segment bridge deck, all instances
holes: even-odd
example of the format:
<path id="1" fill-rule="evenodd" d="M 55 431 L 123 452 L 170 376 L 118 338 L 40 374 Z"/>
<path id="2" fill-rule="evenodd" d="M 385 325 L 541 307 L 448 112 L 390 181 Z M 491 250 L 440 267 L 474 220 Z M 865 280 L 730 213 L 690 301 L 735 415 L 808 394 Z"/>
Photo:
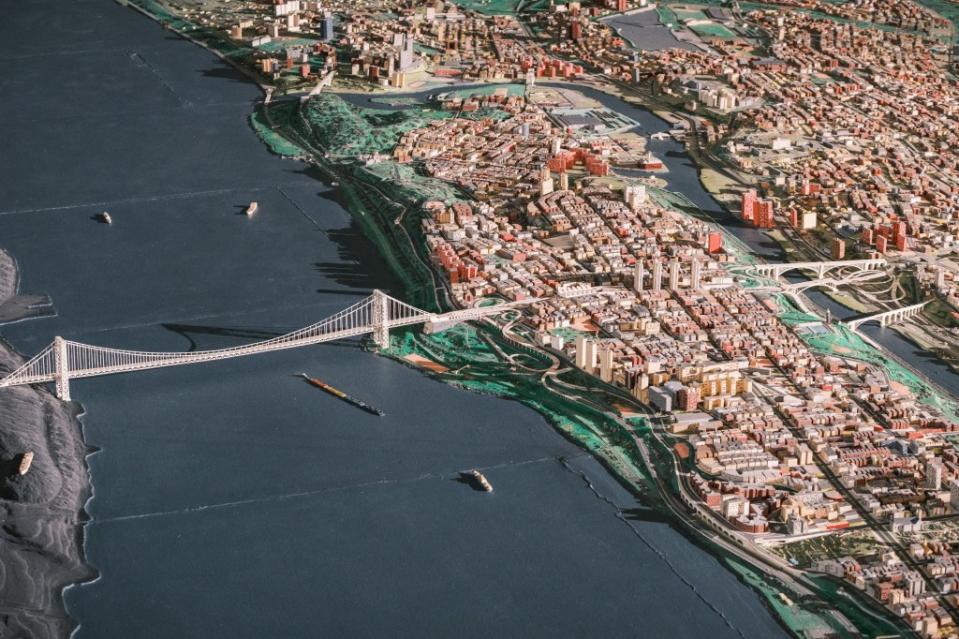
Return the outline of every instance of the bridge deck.
<path id="1" fill-rule="evenodd" d="M 474 319 L 498 313 L 529 302 L 518 302 L 454 311 L 444 314 L 429 313 L 375 290 L 373 295 L 315 324 L 272 339 L 245 345 L 212 350 L 185 352 L 160 352 L 138 351 L 97 346 L 57 338 L 54 342 L 22 366 L 0 380 L 0 387 L 6 387 L 55 381 L 58 385 L 58 393 L 69 396 L 68 380 L 227 359 L 267 352 L 296 348 L 372 333 L 379 344 L 391 329 L 432 321 L 452 323 Z"/>

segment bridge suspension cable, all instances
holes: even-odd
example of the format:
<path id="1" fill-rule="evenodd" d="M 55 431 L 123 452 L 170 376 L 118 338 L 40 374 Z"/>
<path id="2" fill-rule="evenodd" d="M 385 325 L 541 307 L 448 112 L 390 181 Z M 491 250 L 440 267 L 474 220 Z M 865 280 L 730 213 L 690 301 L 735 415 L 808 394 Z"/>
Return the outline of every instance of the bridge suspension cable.
<path id="1" fill-rule="evenodd" d="M 437 315 L 424 311 L 377 290 L 369 297 L 314 324 L 271 339 L 250 344 L 220 349 L 185 352 L 158 352 L 118 349 L 75 342 L 58 337 L 38 354 L 0 380 L 0 388 L 55 381 L 58 395 L 61 399 L 69 399 L 69 379 L 80 378 L 232 358 L 264 352 L 293 348 L 372 333 L 375 341 L 379 346 L 387 346 L 389 339 L 389 329 L 433 320 Z"/>

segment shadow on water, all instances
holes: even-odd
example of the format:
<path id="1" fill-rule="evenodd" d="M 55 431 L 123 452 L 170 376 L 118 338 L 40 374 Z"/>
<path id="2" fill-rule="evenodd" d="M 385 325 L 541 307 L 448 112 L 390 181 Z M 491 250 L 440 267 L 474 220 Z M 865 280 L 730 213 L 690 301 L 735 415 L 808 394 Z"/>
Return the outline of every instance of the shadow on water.
<path id="1" fill-rule="evenodd" d="M 202 71 L 202 75 L 206 78 L 222 79 L 229 80 L 236 82 L 249 83 L 249 79 L 247 78 L 231 67 L 224 65 Z"/>
<path id="2" fill-rule="evenodd" d="M 194 352 L 200 350 L 210 350 L 223 347 L 222 343 L 211 345 L 201 344 L 197 336 L 209 336 L 235 338 L 238 342 L 235 346 L 240 346 L 267 340 L 284 335 L 301 327 L 274 328 L 252 327 L 226 327 L 168 323 L 163 323 L 162 327 L 185 338 L 190 345 L 186 352 Z M 361 340 L 348 339 L 322 343 L 321 346 L 331 346 L 351 348 L 358 348 L 361 344 Z"/>
<path id="3" fill-rule="evenodd" d="M 375 247 L 366 237 L 354 221 L 347 227 L 327 231 L 327 237 L 337 246 L 337 260 L 317 262 L 313 265 L 323 276 L 343 286 L 356 291 L 369 291 L 376 289 L 400 291 L 401 288 Z M 361 264 L 365 265 L 382 264 L 382 269 L 359 268 Z"/>
<path id="4" fill-rule="evenodd" d="M 675 524 L 674 520 L 665 514 L 656 510 L 645 508 L 630 508 L 628 509 L 623 509 L 622 513 L 625 518 L 630 521 L 635 521 L 666 524 L 675 529 Z"/>
<path id="5" fill-rule="evenodd" d="M 322 294 L 359 297 L 367 297 L 373 293 L 372 289 L 368 290 L 352 290 L 330 289 L 322 288 L 324 289 L 316 289 L 316 292 Z"/>

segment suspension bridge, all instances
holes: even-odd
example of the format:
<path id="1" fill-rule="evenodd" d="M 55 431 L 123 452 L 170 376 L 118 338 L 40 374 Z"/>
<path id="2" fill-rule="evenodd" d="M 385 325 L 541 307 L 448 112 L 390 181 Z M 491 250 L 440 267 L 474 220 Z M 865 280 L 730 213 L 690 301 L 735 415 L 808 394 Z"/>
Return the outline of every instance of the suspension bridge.
<path id="1" fill-rule="evenodd" d="M 57 396 L 63 400 L 70 400 L 70 379 L 76 379 L 228 359 L 261 353 L 295 348 L 369 334 L 380 348 L 389 345 L 389 329 L 424 323 L 442 327 L 499 313 L 529 302 L 516 302 L 465 309 L 441 314 L 426 312 L 375 289 L 370 296 L 335 314 L 309 326 L 268 340 L 228 348 L 183 352 L 155 352 L 126 350 L 86 344 L 56 337 L 50 345 L 20 367 L 0 379 L 0 388 L 40 383 L 54 382 Z"/>

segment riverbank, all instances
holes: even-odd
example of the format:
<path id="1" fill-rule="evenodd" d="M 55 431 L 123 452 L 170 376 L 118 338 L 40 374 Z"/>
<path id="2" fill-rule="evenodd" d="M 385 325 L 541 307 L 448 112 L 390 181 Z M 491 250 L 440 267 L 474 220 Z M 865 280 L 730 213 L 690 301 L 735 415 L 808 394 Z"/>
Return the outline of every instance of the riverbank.
<path id="1" fill-rule="evenodd" d="M 83 527 L 86 517 L 84 506 L 91 493 L 86 462 L 87 448 L 82 438 L 79 407 L 75 404 L 61 402 L 45 389 L 29 386 L 19 386 L 0 392 L 0 478 L 0 517 L 2 521 L 0 552 L 0 635 L 41 639 L 68 636 L 76 625 L 64 608 L 62 591 L 66 586 L 93 578 L 97 574 L 85 561 L 83 550 Z M 0 308 L 17 297 L 18 268 L 11 255 L 0 249 Z M 0 370 L 11 371 L 24 362 L 5 342 L 0 341 Z M 19 468 L 24 453 L 33 452 L 33 459 L 26 474 L 20 475 Z"/>
<path id="2" fill-rule="evenodd" d="M 666 504 L 635 438 L 648 430 L 646 424 L 627 421 L 618 405 L 632 406 L 633 400 L 618 390 L 599 386 L 576 371 L 553 375 L 548 360 L 537 348 L 496 336 L 496 332 L 482 325 L 479 329 L 463 326 L 435 335 L 398 333 L 385 354 L 424 371 L 448 384 L 521 402 L 539 412 L 549 423 L 572 442 L 592 453 L 623 486 L 686 533 L 689 539 L 706 548 L 719 558 L 736 557 L 740 563 L 756 561 L 722 547 Z M 340 149 L 339 136 L 349 130 L 349 142 L 373 137 L 362 118 L 346 113 L 339 97 L 327 107 L 338 116 L 326 122 L 313 117 L 313 109 L 300 106 L 273 104 L 262 112 L 265 128 L 254 117 L 250 124 L 273 151 L 285 156 L 302 158 L 304 151 L 327 177 L 333 176 L 344 193 L 370 192 L 362 187 L 368 180 Z M 416 215 L 407 215 L 423 197 L 421 190 L 433 190 L 431 178 L 408 176 L 388 194 L 375 188 L 377 197 L 359 201 L 347 196 L 344 202 L 383 253 L 383 259 L 394 268 L 407 289 L 406 297 L 420 298 L 424 290 L 436 290 L 435 282 L 424 262 L 422 242 L 416 242 Z M 762 566 L 733 570 L 749 587 L 765 583 L 759 590 L 770 610 L 775 612 L 779 593 L 786 592 L 797 600 L 810 597 L 808 586 L 791 586 L 782 578 L 766 583 Z M 786 628 L 796 634 L 812 625 L 826 631 L 844 632 L 845 620 L 820 612 L 829 609 L 826 601 L 815 598 L 803 604 L 802 627 L 777 614 Z M 290 111 L 299 109 L 304 115 L 300 118 Z M 898 628 L 895 624 L 882 629 L 887 632 Z M 289 142 L 300 147 L 300 152 L 288 146 Z M 419 260 L 410 258 L 421 253 Z"/>
<path id="3" fill-rule="evenodd" d="M 139 514 L 135 514 L 129 517 L 124 513 L 119 517 L 115 518 L 123 521 L 119 525 L 126 526 L 130 526 L 135 525 L 129 522 L 139 521 L 133 518 L 139 516 Z M 617 597 L 611 601 L 616 601 L 618 606 L 626 607 L 628 606 L 621 604 L 626 600 L 628 596 L 628 591 L 622 590 L 617 593 Z M 396 218 L 392 217 L 400 211 L 394 210 L 387 215 L 387 209 L 390 207 L 384 207 L 383 216 L 384 214 L 383 221 L 389 223 Z M 504 501 L 509 496 L 515 496 L 518 491 L 514 490 L 503 490 L 496 496 Z M 549 486 L 552 492 L 559 494 L 563 492 L 563 486 L 556 483 L 551 483 Z M 109 518 L 105 518 L 105 523 L 103 524 L 103 528 L 113 528 L 118 527 L 116 520 L 110 522 Z M 352 429 L 349 434 L 349 438 L 351 441 L 355 439 L 360 436 L 361 429 Z M 595 563 L 596 554 L 595 556 L 596 551 L 593 547 L 589 549 L 590 554 L 588 556 L 590 565 Z M 427 526 L 417 525 L 417 533 L 418 533 L 416 538 L 418 543 L 423 543 L 419 534 Z M 313 475 L 316 471 L 312 466 L 314 463 L 316 466 L 320 466 L 323 464 L 317 464 L 314 459 L 310 458 L 309 462 L 311 465 L 310 471 L 310 475 Z M 349 503 L 349 512 L 353 513 L 354 512 L 360 509 L 356 507 L 356 503 Z M 268 567 L 269 570 L 274 571 L 279 571 L 283 567 L 278 568 L 276 564 L 271 563 Z M 471 590 L 476 587 L 472 585 L 476 582 L 476 576 L 470 573 L 470 578 Z M 527 529 L 527 522 L 525 517 L 523 520 L 523 530 L 528 531 L 537 529 L 531 527 Z M 319 546 L 321 545 L 317 543 L 310 539 L 309 548 L 311 550 Z M 296 557 L 297 565 L 298 569 L 302 565 L 304 565 L 300 562 L 307 561 L 302 557 Z M 296 445 L 296 449 L 302 449 L 303 447 L 302 441 L 297 438 Z M 155 516 L 151 513 L 150 516 L 151 517 L 150 524 L 152 529 L 155 521 L 163 521 L 158 519 L 151 519 Z M 295 466 L 296 464 L 291 462 L 289 459 L 284 460 L 284 465 L 289 466 Z M 179 541 L 182 531 L 178 526 L 176 529 L 176 536 Z M 437 509 L 435 503 L 430 503 L 431 510 L 439 510 L 445 512 L 442 508 Z M 543 543 L 537 538 L 537 546 L 548 546 L 548 543 Z M 220 475 L 216 479 L 217 483 L 226 483 Z M 222 445 L 219 439 L 213 438 L 211 437 L 217 444 L 218 449 Z M 257 459 L 257 467 L 266 466 L 262 462 L 262 460 Z M 172 517 L 176 515 L 168 515 L 164 513 L 160 515 L 156 515 L 156 517 Z M 567 520 L 563 522 L 563 528 L 569 528 L 569 521 Z M 203 466 L 211 465 L 209 459 L 204 459 Z M 403 439 L 410 439 L 408 432 L 403 432 Z M 496 563 L 494 562 L 490 562 L 488 556 L 484 558 L 484 563 L 488 564 L 491 563 Z M 314 591 L 311 586 L 309 594 L 311 599 L 312 599 L 314 595 Z M 209 432 L 209 424 L 203 424 L 205 432 Z M 471 450 L 470 455 L 470 463 L 474 463 L 473 453 Z M 691 549 L 685 545 L 681 552 L 687 552 Z M 132 509 L 131 512 L 137 513 L 137 510 L 141 512 L 145 509 L 139 508 L 141 509 Z M 468 600 L 475 606 L 475 598 L 472 597 Z M 379 441 L 375 443 L 377 447 L 382 447 L 382 443 L 383 442 Z M 656 582 L 657 589 L 662 588 L 661 582 Z M 605 536 L 600 538 L 604 540 L 604 546 L 609 537 Z M 376 472 L 378 476 L 381 471 L 379 466 L 377 466 Z M 366 193 L 362 189 L 362 185 L 358 185 L 361 193 Z M 384 231 L 391 228 L 388 223 L 384 228 Z M 502 563 L 505 565 L 511 563 L 505 559 Z M 156 578 L 154 574 L 150 574 L 151 581 Z M 308 510 L 313 511 L 317 510 L 314 507 L 309 509 L 304 509 L 304 511 Z M 255 561 L 256 554 L 254 553 L 250 558 Z M 205 510 L 203 512 L 207 514 L 207 515 L 211 514 L 211 511 Z M 346 553 L 342 553 L 338 552 L 337 554 L 341 556 L 346 556 Z M 427 440 L 424 438 L 416 444 L 422 445 L 422 441 Z M 324 424 L 324 430 L 328 430 L 328 424 Z M 155 506 L 151 501 L 150 506 L 152 510 Z M 463 531 L 459 531 L 459 535 L 465 536 Z M 288 529 L 283 530 L 282 534 L 288 533 Z M 535 608 L 535 604 L 530 604 L 529 607 L 531 608 Z M 382 521 L 382 517 L 378 515 L 377 518 L 378 520 Z M 180 584 L 181 583 L 177 582 L 177 589 L 180 589 Z M 608 514 L 604 513 L 603 516 L 609 519 Z M 382 572 L 378 571 L 374 574 L 382 575 Z M 608 577 L 604 573 L 603 577 L 604 581 Z M 541 575 L 536 577 L 541 580 L 544 580 Z M 602 600 L 608 601 L 612 600 L 607 597 Z M 524 505 L 524 511 L 528 510 L 527 505 Z M 111 554 L 115 552 L 114 548 L 111 547 Z M 723 573 L 719 570 L 715 570 L 714 573 Z M 539 431 L 544 431 L 548 429 L 539 428 Z M 346 537 L 351 536 L 347 533 L 342 536 Z M 359 198 L 361 197 L 358 193 L 354 196 Z M 566 548 L 562 548 L 565 554 L 567 552 Z M 529 560 L 524 556 L 524 561 L 528 562 Z M 458 519 L 454 516 L 451 516 L 450 519 Z M 408 463 L 404 458 L 404 466 Z M 592 624 L 599 620 L 591 620 Z M 110 574 L 106 569 L 103 573 Z M 111 578 L 107 577 L 104 581 L 108 581 Z M 270 521 L 271 523 L 275 521 L 272 517 Z M 595 586 L 592 584 L 590 584 L 592 590 Z M 476 590 L 485 590 L 482 588 L 476 588 Z M 273 415 L 270 415 L 271 422 L 273 419 Z M 512 452 L 514 451 L 509 451 L 511 455 L 516 454 Z M 346 455 L 339 455 L 339 457 L 346 457 Z M 570 555 L 574 555 L 576 553 L 569 552 Z M 231 384 L 236 384 L 236 381 L 232 381 Z M 115 455 L 114 458 L 120 457 L 120 455 Z M 185 617 L 190 618 L 190 615 L 184 615 Z M 407 505 L 403 504 L 405 511 Z M 508 526 L 503 526 L 500 528 L 508 528 Z M 232 559 L 235 564 L 235 557 L 231 558 Z M 260 572 L 258 571 L 257 577 L 259 578 Z M 198 502 L 203 504 L 203 499 Z M 357 553 L 357 555 L 362 556 L 362 553 Z M 648 619 L 643 619 L 644 624 Z M 180 397 L 178 394 L 177 398 L 178 402 Z M 191 513 L 190 518 L 195 517 Z M 208 574 L 216 574 L 215 572 L 211 572 Z M 503 404 L 503 402 L 499 402 L 496 404 Z M 398 590 L 402 590 L 402 588 L 395 588 Z M 284 615 L 287 617 L 291 617 L 291 615 Z M 636 587 L 631 585 L 630 588 L 634 588 Z M 357 456 L 356 460 L 359 460 L 359 456 Z M 222 510 L 219 510 L 215 512 L 222 512 Z M 633 547 L 638 544 L 633 543 Z M 389 194 L 393 195 L 392 190 Z M 673 562 L 677 561 L 674 557 Z M 224 503 L 229 503 L 224 500 L 223 504 Z M 460 557 L 457 557 L 457 560 L 460 560 Z M 650 579 L 650 581 L 655 581 L 654 579 Z M 203 584 L 204 586 L 208 586 L 208 584 Z M 138 544 L 139 546 L 139 539 L 137 539 Z M 764 636 L 762 635 L 753 635 L 756 636 Z M 536 424 L 537 428 L 540 424 Z M 269 443 L 273 444 L 276 442 L 271 442 Z M 106 502 L 106 498 L 102 501 Z M 236 552 L 233 548 L 230 549 Z M 267 208 L 263 210 L 266 212 Z M 231 386 L 232 389 L 236 387 Z M 392 236 L 397 234 L 393 233 Z M 393 430 L 399 430 L 398 428 Z M 381 568 L 378 565 L 377 568 Z M 634 575 L 632 579 L 635 579 Z M 172 578 L 170 581 L 174 581 Z M 209 588 L 205 588 L 206 591 Z M 634 616 L 640 616 L 639 614 Z M 459 415 L 461 418 L 462 414 Z M 483 595 L 482 591 L 480 594 Z M 692 613 L 690 616 L 693 617 Z M 193 621 L 191 618 L 191 623 Z M 127 636 L 132 636 L 128 634 Z M 394 522 L 390 522 L 391 524 Z M 378 546 L 381 544 L 377 544 Z M 394 553 L 390 553 L 391 555 Z M 93 632 L 92 630 L 89 632 Z M 152 447 L 151 452 L 152 454 Z"/>

